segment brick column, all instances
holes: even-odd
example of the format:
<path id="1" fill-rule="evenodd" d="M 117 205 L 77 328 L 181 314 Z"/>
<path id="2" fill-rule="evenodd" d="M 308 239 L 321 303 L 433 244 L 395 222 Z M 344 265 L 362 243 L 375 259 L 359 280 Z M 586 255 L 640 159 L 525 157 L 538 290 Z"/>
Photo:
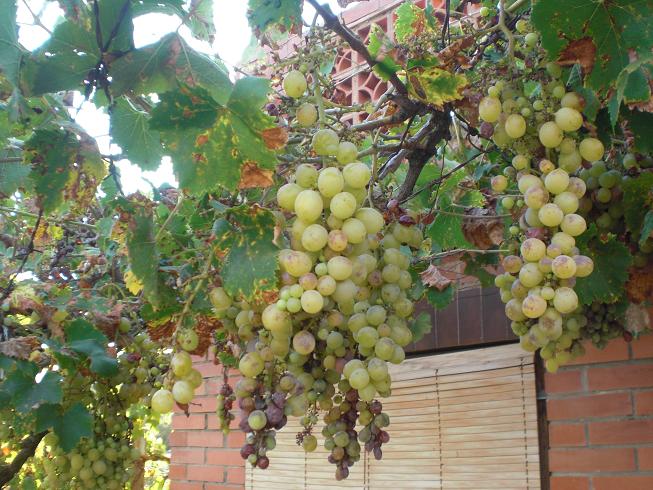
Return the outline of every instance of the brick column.
<path id="1" fill-rule="evenodd" d="M 204 358 L 194 357 L 194 367 L 202 373 L 204 382 L 196 392 L 196 397 L 190 407 L 188 418 L 183 412 L 177 412 L 173 415 L 172 424 L 173 431 L 170 436 L 171 460 L 169 476 L 171 483 L 171 490 L 231 490 L 244 489 L 245 475 L 245 464 L 239 453 L 240 448 L 244 442 L 244 433 L 237 428 L 238 419 L 231 424 L 233 430 L 225 436 L 219 428 L 216 412 L 217 401 L 216 396 L 223 380 L 221 366 L 217 366 Z M 236 371 L 228 380 L 232 387 L 238 379 Z"/>
<path id="2" fill-rule="evenodd" d="M 586 356 L 555 374 L 546 374 L 545 379 L 549 441 L 549 465 L 551 473 L 551 490 L 653 490 L 653 335 L 648 335 L 629 344 L 620 339 L 612 341 L 603 351 L 588 346 Z"/>

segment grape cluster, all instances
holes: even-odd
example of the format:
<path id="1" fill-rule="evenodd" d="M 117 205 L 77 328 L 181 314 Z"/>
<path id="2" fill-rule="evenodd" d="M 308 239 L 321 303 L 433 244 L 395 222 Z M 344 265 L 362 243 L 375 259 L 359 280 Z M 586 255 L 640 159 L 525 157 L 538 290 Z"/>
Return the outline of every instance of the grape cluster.
<path id="1" fill-rule="evenodd" d="M 580 255 L 574 239 L 586 231 L 587 224 L 580 208 L 588 188 L 585 180 L 574 175 L 585 165 L 600 165 L 605 150 L 599 139 L 579 134 L 584 122 L 581 111 L 582 99 L 575 93 L 566 91 L 563 84 L 554 80 L 545 85 L 537 97 L 527 97 L 524 88 L 517 83 L 500 81 L 488 89 L 488 95 L 480 101 L 479 113 L 485 124 L 493 124 L 492 132 L 494 143 L 514 153 L 511 165 L 491 180 L 492 189 L 497 193 L 508 192 L 511 178 L 515 178 L 519 194 L 504 196 L 500 204 L 505 208 L 520 210 L 519 230 L 512 230 L 520 238 L 519 254 L 504 257 L 502 264 L 506 272 L 496 278 L 496 285 L 501 288 L 501 298 L 506 304 L 505 313 L 512 321 L 513 331 L 520 336 L 522 346 L 529 351 L 540 348 L 548 370 L 555 371 L 578 351 L 576 340 L 582 337 L 582 323 L 573 315 L 583 309 L 573 288 L 576 278 L 591 275 L 594 265 L 590 257 Z M 554 77 L 560 75 L 558 65 L 549 64 L 546 71 Z M 606 187 L 613 187 L 618 182 L 611 176 L 603 179 Z"/>
<path id="2" fill-rule="evenodd" d="M 217 396 L 217 405 L 216 412 L 221 428 L 225 434 L 229 432 L 231 421 L 235 420 L 235 415 L 231 412 L 235 399 L 235 395 L 233 390 L 226 379 L 221 387 Z"/>
<path id="3" fill-rule="evenodd" d="M 390 438 L 382 429 L 389 421 L 374 397 L 389 395 L 391 381 L 387 362 L 398 364 L 405 359 L 404 347 L 412 341 L 412 335 L 407 323 L 413 311 L 413 303 L 408 294 L 413 282 L 408 269 L 412 258 L 405 251 L 422 245 L 422 233 L 413 220 L 401 220 L 387 224 L 383 214 L 372 207 L 365 207 L 371 173 L 368 165 L 356 161 L 358 151 L 355 144 L 342 140 L 333 129 L 319 129 L 314 132 L 311 143 L 312 152 L 322 157 L 322 165 L 301 164 L 296 166 L 290 181 L 279 188 L 277 198 L 290 247 L 281 251 L 278 300 L 271 302 L 233 298 L 221 287 L 215 287 L 209 293 L 216 315 L 244 347 L 237 366 L 244 377 L 234 389 L 238 405 L 243 412 L 241 428 L 249 434 L 240 454 L 253 465 L 265 469 L 269 463 L 266 453 L 275 446 L 275 432 L 284 426 L 289 416 L 300 417 L 305 429 L 299 441 L 307 452 L 315 449 L 318 441 L 312 433 L 319 411 L 325 412 L 325 447 L 331 451 L 330 460 L 337 465 L 336 476 L 344 479 L 348 474 L 348 467 L 361 457 L 358 437 L 362 435 L 369 450 L 380 456 L 380 445 Z M 283 87 L 288 97 L 301 98 L 308 86 L 302 72 L 292 71 L 284 78 Z M 318 110 L 309 102 L 303 102 L 295 111 L 297 125 L 309 128 L 317 122 Z M 360 434 L 355 431 L 357 421 L 364 427 Z"/>
<path id="4" fill-rule="evenodd" d="M 59 446 L 58 437 L 53 433 L 48 434 L 44 440 L 44 446 L 43 457 L 38 459 L 37 463 L 41 466 L 45 477 L 43 481 L 44 488 L 64 488 L 72 490 L 91 489 L 122 489 L 127 487 L 132 474 L 133 462 L 141 456 L 141 451 L 129 445 L 129 434 L 123 430 L 118 433 L 108 434 L 106 430 L 106 420 L 96 419 L 95 430 L 95 437 L 91 439 L 84 439 L 71 451 L 67 453 Z M 120 418 L 127 422 L 125 416 L 115 415 Z"/>
<path id="5" fill-rule="evenodd" d="M 151 406 L 154 411 L 161 414 L 171 412 L 174 408 L 175 402 L 181 405 L 185 405 L 191 402 L 194 396 L 194 392 L 202 383 L 202 374 L 192 366 L 192 360 L 190 355 L 185 351 L 179 351 L 174 354 L 170 362 L 170 369 L 164 383 L 164 387 L 159 388 L 152 396 L 151 402 Z M 171 389 L 165 388 L 166 385 L 171 387 Z"/>

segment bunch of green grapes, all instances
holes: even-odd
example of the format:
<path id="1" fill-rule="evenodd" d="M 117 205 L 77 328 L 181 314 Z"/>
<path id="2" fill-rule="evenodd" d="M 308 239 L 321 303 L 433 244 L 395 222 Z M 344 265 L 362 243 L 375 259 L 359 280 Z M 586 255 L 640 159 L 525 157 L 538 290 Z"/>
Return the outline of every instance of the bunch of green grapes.
<path id="1" fill-rule="evenodd" d="M 514 156 L 503 174 L 492 177 L 491 186 L 496 193 L 503 193 L 509 188 L 511 178 L 515 178 L 519 199 L 507 195 L 500 203 L 507 209 L 520 209 L 519 255 L 510 255 L 503 259 L 504 274 L 497 277 L 496 283 L 501 289 L 501 298 L 506 304 L 506 314 L 513 322 L 513 330 L 520 336 L 522 346 L 529 351 L 540 348 L 548 370 L 556 371 L 560 365 L 567 363 L 578 350 L 575 345 L 582 334 L 573 315 L 581 310 L 574 287 L 576 277 L 587 277 L 593 270 L 593 260 L 580 254 L 574 240 L 587 229 L 587 223 L 581 212 L 581 200 L 586 194 L 587 186 L 584 180 L 576 176 L 579 170 L 601 160 L 604 154 L 603 144 L 598 139 L 581 134 L 583 123 L 581 98 L 573 92 L 567 92 L 563 84 L 555 80 L 560 73 L 558 65 L 550 64 L 539 75 L 542 82 L 542 92 L 529 98 L 519 82 L 498 82 L 488 89 L 488 94 L 480 103 L 479 114 L 486 124 L 493 124 L 493 139 L 497 145 L 512 152 Z M 606 185 L 614 185 L 611 179 Z"/>
<path id="2" fill-rule="evenodd" d="M 96 418 L 93 439 L 83 439 L 71 452 L 66 452 L 60 447 L 58 438 L 54 433 L 50 433 L 43 439 L 43 456 L 35 460 L 35 464 L 42 469 L 44 476 L 43 487 L 74 490 L 103 488 L 116 490 L 126 488 L 131 478 L 135 460 L 142 456 L 141 452 L 130 443 L 129 423 L 124 413 L 113 415 L 125 423 L 119 431 L 107 431 L 107 421 L 102 418 Z"/>
<path id="3" fill-rule="evenodd" d="M 182 405 L 186 405 L 190 403 L 194 397 L 194 392 L 202 383 L 202 374 L 192 366 L 192 359 L 188 352 L 182 350 L 175 353 L 172 357 L 170 363 L 170 368 L 160 388 L 153 393 L 151 400 L 151 406 L 154 412 L 161 414 L 171 412 L 174 408 L 175 403 Z"/>
<path id="4" fill-rule="evenodd" d="M 383 215 L 372 207 L 365 207 L 371 173 L 367 165 L 356 161 L 358 151 L 353 143 L 340 141 L 338 134 L 330 129 L 317 129 L 312 138 L 312 150 L 323 158 L 322 166 L 303 164 L 296 167 L 290 181 L 278 189 L 277 204 L 284 215 L 290 246 L 279 253 L 280 270 L 277 301 L 271 304 L 231 297 L 219 286 L 209 292 L 216 314 L 244 348 L 237 366 L 244 377 L 235 390 L 238 405 L 243 412 L 240 428 L 249 434 L 240 454 L 253 465 L 265 469 L 268 465 L 267 452 L 275 446 L 275 434 L 291 416 L 300 417 L 307 430 L 302 445 L 309 452 L 318 442 L 310 432 L 320 411 L 324 412 L 326 426 L 344 418 L 357 416 L 348 423 L 347 429 L 330 433 L 325 442 L 337 464 L 337 478 L 345 478 L 349 472 L 344 470 L 361 456 L 354 427 L 357 422 L 365 427 L 377 419 L 368 420 L 371 406 L 378 407 L 374 398 L 388 396 L 391 390 L 388 363 L 401 363 L 405 357 L 404 347 L 412 341 L 412 335 L 407 323 L 413 312 L 413 303 L 408 294 L 413 282 L 408 270 L 411 260 L 408 250 L 419 247 L 423 240 L 421 230 L 410 220 L 387 224 Z M 307 85 L 302 72 L 292 71 L 284 80 L 284 89 L 289 97 L 302 98 Z M 305 101 L 296 109 L 297 124 L 311 128 L 317 122 L 317 110 Z M 389 438 L 379 432 L 388 422 L 386 415 L 377 420 L 377 429 L 368 428 L 371 452 Z"/>

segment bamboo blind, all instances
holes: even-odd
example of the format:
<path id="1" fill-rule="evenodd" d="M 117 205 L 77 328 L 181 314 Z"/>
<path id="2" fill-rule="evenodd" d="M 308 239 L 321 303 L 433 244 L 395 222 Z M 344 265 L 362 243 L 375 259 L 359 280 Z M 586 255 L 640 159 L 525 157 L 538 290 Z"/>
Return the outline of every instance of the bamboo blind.
<path id="1" fill-rule="evenodd" d="M 540 489 L 535 382 L 532 355 L 522 352 L 518 344 L 410 359 L 401 365 L 392 367 L 392 396 L 383 400 L 384 410 L 390 417 L 390 442 L 383 446 L 383 460 L 377 461 L 366 452 L 350 470 L 350 477 L 341 483 L 334 480 L 335 467 L 326 461 L 328 452 L 321 447 L 313 453 L 307 454 L 294 442 L 300 427 L 297 420 L 291 419 L 288 424 L 277 436 L 277 448 L 269 453 L 271 464 L 266 471 L 247 469 L 246 488 L 250 490 L 319 490 L 349 488 L 369 490 L 409 490 L 438 489 L 509 490 Z"/>

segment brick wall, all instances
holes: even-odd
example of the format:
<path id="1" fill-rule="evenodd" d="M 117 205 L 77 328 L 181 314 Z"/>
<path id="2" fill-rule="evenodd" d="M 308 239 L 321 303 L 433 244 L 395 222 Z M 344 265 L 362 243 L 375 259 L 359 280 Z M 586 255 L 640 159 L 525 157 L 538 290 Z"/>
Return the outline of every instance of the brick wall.
<path id="1" fill-rule="evenodd" d="M 244 442 L 244 435 L 237 427 L 237 420 L 231 424 L 235 428 L 226 436 L 219 430 L 216 412 L 216 396 L 223 381 L 222 368 L 203 358 L 194 357 L 194 366 L 203 374 L 204 382 L 196 392 L 196 396 L 189 410 L 190 416 L 177 412 L 173 415 L 172 424 L 173 431 L 170 436 L 171 461 L 169 475 L 171 482 L 171 490 L 231 490 L 244 488 L 245 474 L 245 465 L 238 451 Z M 232 386 L 238 378 L 236 372 L 228 379 Z"/>
<path id="2" fill-rule="evenodd" d="M 649 335 L 629 344 L 620 339 L 613 341 L 602 351 L 588 347 L 586 356 L 574 365 L 559 369 L 558 373 L 545 375 L 546 406 L 548 422 L 549 450 L 549 467 L 551 474 L 551 490 L 653 490 L 653 335 Z"/>

